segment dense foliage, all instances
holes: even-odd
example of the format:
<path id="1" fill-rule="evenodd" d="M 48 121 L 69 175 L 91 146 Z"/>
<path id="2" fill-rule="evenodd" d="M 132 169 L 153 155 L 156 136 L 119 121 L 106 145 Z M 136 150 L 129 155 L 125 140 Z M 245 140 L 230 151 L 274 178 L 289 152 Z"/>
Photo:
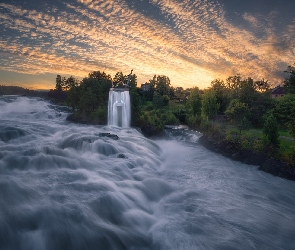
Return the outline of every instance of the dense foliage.
<path id="1" fill-rule="evenodd" d="M 280 147 L 278 130 L 282 129 L 287 130 L 291 136 L 295 137 L 295 96 L 293 88 L 295 89 L 295 75 L 294 66 L 288 66 L 287 77 L 284 82 L 285 91 L 289 94 L 274 100 L 271 96 L 271 86 L 269 82 L 263 79 L 255 81 L 250 77 L 244 79 L 239 75 L 229 76 L 226 80 L 216 79 L 212 81 L 209 88 L 202 90 L 196 87 L 189 89 L 171 86 L 170 80 L 167 76 L 155 75 L 139 89 L 137 85 L 137 76 L 133 74 L 125 75 L 121 72 L 117 72 L 113 78 L 104 72 L 94 71 L 81 81 L 71 77 L 67 79 L 57 75 L 55 94 L 67 93 L 67 102 L 73 111 L 72 120 L 92 122 L 98 124 L 107 124 L 107 107 L 109 90 L 113 87 L 126 87 L 126 83 L 129 82 L 133 126 L 139 126 L 146 135 L 150 136 L 160 134 L 166 125 L 186 124 L 199 129 L 204 129 L 218 134 L 219 129 L 212 129 L 212 124 L 220 124 L 224 127 L 236 128 L 239 133 L 229 130 L 227 140 L 246 149 L 258 152 L 265 152 L 272 148 L 275 152 Z M 260 129 L 263 137 L 247 136 L 241 133 L 251 128 Z"/>

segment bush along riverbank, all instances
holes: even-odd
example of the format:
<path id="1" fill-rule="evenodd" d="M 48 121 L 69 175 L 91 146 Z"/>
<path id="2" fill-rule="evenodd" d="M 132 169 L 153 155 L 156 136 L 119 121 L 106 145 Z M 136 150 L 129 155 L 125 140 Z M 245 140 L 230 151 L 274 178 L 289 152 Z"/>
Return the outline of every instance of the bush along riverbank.
<path id="1" fill-rule="evenodd" d="M 259 170 L 290 180 L 295 180 L 295 155 L 288 158 L 288 160 L 282 158 L 278 150 L 268 143 L 267 139 L 263 139 L 253 136 L 247 136 L 237 132 L 230 132 L 220 126 L 214 125 L 208 123 L 202 125 L 198 128 L 203 134 L 199 140 L 199 143 L 209 150 L 223 155 L 231 159 L 242 162 L 246 164 L 259 166 Z"/>

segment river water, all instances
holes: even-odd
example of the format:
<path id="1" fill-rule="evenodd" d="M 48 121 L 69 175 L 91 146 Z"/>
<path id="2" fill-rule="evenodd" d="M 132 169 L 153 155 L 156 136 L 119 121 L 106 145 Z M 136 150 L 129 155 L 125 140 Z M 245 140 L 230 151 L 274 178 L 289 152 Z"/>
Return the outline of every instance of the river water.
<path id="1" fill-rule="evenodd" d="M 169 132 L 169 139 L 153 141 L 146 139 L 135 128 L 125 129 L 107 126 L 103 127 L 73 124 L 66 121 L 67 112 L 62 108 L 37 98 L 6 96 L 0 99 L 0 249 L 141 249 L 273 249 L 295 249 L 295 182 L 279 178 L 260 171 L 254 166 L 245 165 L 231 160 L 207 150 L 198 143 L 199 134 L 192 131 L 183 131 Z"/>

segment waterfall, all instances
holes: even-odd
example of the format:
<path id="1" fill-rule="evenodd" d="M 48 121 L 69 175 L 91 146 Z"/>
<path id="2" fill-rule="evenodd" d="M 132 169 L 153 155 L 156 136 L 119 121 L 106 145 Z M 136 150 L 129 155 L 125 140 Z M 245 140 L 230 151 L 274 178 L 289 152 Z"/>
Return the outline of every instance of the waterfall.
<path id="1" fill-rule="evenodd" d="M 115 88 L 111 89 L 109 93 L 108 110 L 108 125 L 112 125 L 121 127 L 126 128 L 130 127 L 131 116 L 130 101 L 129 90 L 127 89 L 122 89 L 120 88 L 114 89 Z"/>

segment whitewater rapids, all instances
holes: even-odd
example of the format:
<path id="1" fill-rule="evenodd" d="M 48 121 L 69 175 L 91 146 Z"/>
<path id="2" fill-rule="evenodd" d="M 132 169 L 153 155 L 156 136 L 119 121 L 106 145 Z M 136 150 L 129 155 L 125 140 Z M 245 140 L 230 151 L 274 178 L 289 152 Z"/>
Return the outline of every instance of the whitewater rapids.
<path id="1" fill-rule="evenodd" d="M 150 141 L 134 128 L 126 129 L 109 126 L 99 127 L 73 124 L 66 121 L 67 110 L 40 99 L 14 96 L 5 96 L 0 98 L 0 249 L 134 249 L 275 249 L 295 249 L 295 182 L 279 178 L 257 170 L 256 166 L 248 166 L 231 160 L 207 150 L 198 144 L 199 133 L 190 131 L 178 131 L 169 133 L 167 140 Z"/>

